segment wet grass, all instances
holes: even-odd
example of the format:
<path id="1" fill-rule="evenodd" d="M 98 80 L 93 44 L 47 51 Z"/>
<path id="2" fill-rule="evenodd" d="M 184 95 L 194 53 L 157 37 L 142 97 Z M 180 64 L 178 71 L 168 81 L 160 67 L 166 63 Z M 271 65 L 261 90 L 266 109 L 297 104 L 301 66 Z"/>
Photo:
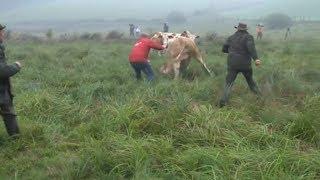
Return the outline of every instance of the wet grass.
<path id="1" fill-rule="evenodd" d="M 196 62 L 192 62 L 185 76 L 176 82 L 159 74 L 157 70 L 164 61 L 163 57 L 153 54 L 151 58 L 157 78 L 155 83 L 136 82 L 127 60 L 131 44 L 122 42 L 103 43 L 79 41 L 67 43 L 55 43 L 10 42 L 7 47 L 9 59 L 23 59 L 25 66 L 22 72 L 13 79 L 16 97 L 15 102 L 22 132 L 21 138 L 15 141 L 8 139 L 2 123 L 0 130 L 0 179 L 7 179 L 197 179 L 320 179 L 320 135 L 319 116 L 320 108 L 318 47 L 319 41 L 311 41 L 307 43 L 303 40 L 293 40 L 289 43 L 265 40 L 256 44 L 264 66 L 254 69 L 256 79 L 263 93 L 263 98 L 259 99 L 249 92 L 243 77 L 239 76 L 233 89 L 230 105 L 223 109 L 216 108 L 216 104 L 222 92 L 226 70 L 226 56 L 220 52 L 222 42 L 205 42 L 201 44 L 205 59 L 209 67 L 218 74 L 214 77 L 208 77 Z"/>

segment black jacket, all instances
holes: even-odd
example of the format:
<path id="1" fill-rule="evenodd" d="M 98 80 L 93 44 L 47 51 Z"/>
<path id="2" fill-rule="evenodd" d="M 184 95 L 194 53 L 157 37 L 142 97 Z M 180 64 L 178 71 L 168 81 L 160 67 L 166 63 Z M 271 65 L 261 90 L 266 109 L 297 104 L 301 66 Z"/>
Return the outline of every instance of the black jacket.
<path id="1" fill-rule="evenodd" d="M 221 50 L 225 53 L 228 53 L 228 67 L 234 69 L 246 69 L 251 68 L 251 63 L 252 59 L 254 60 L 258 59 L 258 56 L 256 50 L 253 36 L 251 35 L 246 31 L 237 31 L 237 32 L 228 38 L 226 42 L 223 46 L 223 50 Z"/>
<path id="2" fill-rule="evenodd" d="M 0 104 L 7 104 L 11 102 L 13 96 L 11 90 L 10 77 L 14 75 L 20 71 L 20 67 L 17 64 L 7 65 L 6 60 L 5 53 L 5 49 L 4 45 L 0 42 Z"/>

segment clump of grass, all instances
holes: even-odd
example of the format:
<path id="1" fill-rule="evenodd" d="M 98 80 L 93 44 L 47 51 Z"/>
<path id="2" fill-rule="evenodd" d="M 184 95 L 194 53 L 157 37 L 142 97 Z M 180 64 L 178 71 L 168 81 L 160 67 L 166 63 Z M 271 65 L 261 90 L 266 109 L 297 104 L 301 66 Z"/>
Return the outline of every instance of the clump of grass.
<path id="1" fill-rule="evenodd" d="M 320 108 L 320 96 L 318 95 L 314 95 L 316 96 L 310 97 L 306 100 L 305 105 L 301 113 L 301 114 L 294 122 L 291 126 L 289 132 L 291 136 L 299 138 L 314 143 L 319 146 L 320 144 L 320 120 L 319 116 Z"/>

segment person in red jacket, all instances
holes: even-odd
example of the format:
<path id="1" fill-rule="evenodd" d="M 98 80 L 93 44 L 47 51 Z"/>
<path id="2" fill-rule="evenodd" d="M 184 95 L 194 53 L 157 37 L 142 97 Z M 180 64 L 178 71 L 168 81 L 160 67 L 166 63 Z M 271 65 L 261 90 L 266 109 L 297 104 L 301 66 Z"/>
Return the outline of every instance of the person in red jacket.
<path id="1" fill-rule="evenodd" d="M 156 42 L 150 39 L 148 34 L 144 33 L 142 33 L 140 37 L 136 43 L 134 45 L 129 56 L 129 61 L 136 74 L 136 76 L 137 80 L 141 80 L 141 71 L 145 73 L 147 76 L 148 81 L 152 81 L 154 78 L 154 74 L 150 64 L 149 55 L 150 49 L 162 50 L 165 49 L 165 46 L 160 44 L 159 42 Z"/>

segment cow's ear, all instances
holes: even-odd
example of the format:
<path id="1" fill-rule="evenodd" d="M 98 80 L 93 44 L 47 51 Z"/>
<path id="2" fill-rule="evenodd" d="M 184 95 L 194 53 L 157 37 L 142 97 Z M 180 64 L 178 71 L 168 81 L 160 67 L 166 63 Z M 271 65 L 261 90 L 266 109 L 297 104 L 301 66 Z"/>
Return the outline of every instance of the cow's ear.
<path id="1" fill-rule="evenodd" d="M 199 34 L 198 36 L 197 34 L 196 38 L 200 38 Z"/>

